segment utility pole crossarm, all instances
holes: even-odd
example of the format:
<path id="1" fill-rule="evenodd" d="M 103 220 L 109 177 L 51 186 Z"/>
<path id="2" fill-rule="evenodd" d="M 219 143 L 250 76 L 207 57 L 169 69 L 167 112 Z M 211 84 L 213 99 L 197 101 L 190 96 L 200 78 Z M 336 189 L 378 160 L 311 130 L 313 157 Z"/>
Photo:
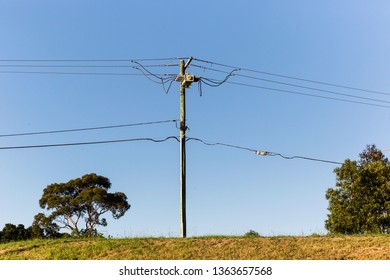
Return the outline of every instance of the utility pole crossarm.
<path id="1" fill-rule="evenodd" d="M 186 70 L 192 61 L 193 59 L 193 57 L 190 57 L 186 64 L 185 63 L 184 70 Z"/>

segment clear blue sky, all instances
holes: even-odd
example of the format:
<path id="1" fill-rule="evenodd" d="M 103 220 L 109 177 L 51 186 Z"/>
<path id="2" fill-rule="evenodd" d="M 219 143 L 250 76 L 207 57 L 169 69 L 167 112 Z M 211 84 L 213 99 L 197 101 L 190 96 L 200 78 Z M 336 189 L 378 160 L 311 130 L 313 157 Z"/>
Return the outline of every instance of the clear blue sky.
<path id="1" fill-rule="evenodd" d="M 390 93 L 390 3 L 386 1 L 147 1 L 44 1 L 0 0 L 0 59 L 94 60 L 185 57 L 189 56 L 239 67 L 383 92 Z M 335 184 L 334 169 L 337 165 L 298 159 L 288 160 L 278 157 L 262 157 L 247 151 L 218 146 L 208 146 L 192 141 L 187 144 L 187 206 L 188 234 L 192 236 L 215 234 L 242 234 L 252 229 L 264 235 L 305 235 L 325 232 L 324 221 L 328 212 L 325 191 Z M 297 155 L 343 162 L 347 158 L 356 159 L 367 144 L 375 144 L 380 148 L 390 147 L 388 128 L 390 109 L 280 92 L 225 83 L 218 88 L 203 86 L 203 95 L 199 96 L 196 84 L 187 91 L 187 114 L 188 136 L 289 155 Z M 19 150 L 0 150 L 1 189 L 0 204 L 0 228 L 6 223 L 31 225 L 34 215 L 41 211 L 38 202 L 45 187 L 54 182 L 64 182 L 91 172 L 108 177 L 112 183 L 112 190 L 125 192 L 132 207 L 123 218 L 116 220 L 108 219 L 109 225 L 101 231 L 114 237 L 133 236 L 179 236 L 179 145 L 175 140 L 162 143 L 138 142 L 101 145 Z M 179 85 L 175 82 L 167 95 L 159 85 L 141 76 L 52 75 L 0 73 L 0 134 L 76 128 L 177 119 L 179 115 Z M 160 138 L 179 134 L 174 123 L 89 132 L 0 138 L 0 147 L 11 146 L 77 142 L 146 137 Z M 236 73 L 389 102 L 389 96 L 241 71 Z M 228 81 L 384 105 L 390 104 L 365 100 L 234 76 Z M 1 66 L 0 71 L 93 72 L 138 73 L 134 69 L 120 68 L 15 68 Z M 222 73 L 190 67 L 188 71 L 204 77 L 219 79 L 224 77 Z M 178 73 L 178 67 L 166 67 L 155 71 L 172 74 Z M 131 65 L 123 62 L 96 63 L 91 65 Z M 215 69 L 229 70 L 214 65 L 202 64 Z M 67 63 L 80 66 L 84 62 Z"/>

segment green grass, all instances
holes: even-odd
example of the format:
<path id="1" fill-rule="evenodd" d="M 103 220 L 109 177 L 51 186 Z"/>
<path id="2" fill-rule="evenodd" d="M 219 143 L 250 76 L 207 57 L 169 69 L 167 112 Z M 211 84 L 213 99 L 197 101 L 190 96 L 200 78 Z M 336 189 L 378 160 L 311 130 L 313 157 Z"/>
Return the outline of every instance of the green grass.
<path id="1" fill-rule="evenodd" d="M 215 260 L 243 260 L 260 259 L 283 260 L 373 260 L 390 260 L 390 236 L 382 235 L 347 236 L 322 236 L 314 235 L 308 237 L 300 236 L 250 237 L 233 237 L 215 236 L 180 239 L 181 238 L 137 238 L 115 239 L 75 239 L 35 240 L 0 244 L 0 259 L 13 260 L 134 260 L 168 260 L 172 259 Z"/>

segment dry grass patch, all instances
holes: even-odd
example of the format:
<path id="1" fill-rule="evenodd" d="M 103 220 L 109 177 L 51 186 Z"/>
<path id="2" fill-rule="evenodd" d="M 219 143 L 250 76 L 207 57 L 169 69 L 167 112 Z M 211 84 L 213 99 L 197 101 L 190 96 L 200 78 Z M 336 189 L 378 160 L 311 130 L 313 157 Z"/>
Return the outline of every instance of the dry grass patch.
<path id="1" fill-rule="evenodd" d="M 172 260 L 180 259 L 207 260 L 259 260 L 263 259 L 278 260 L 368 260 L 390 260 L 390 236 L 356 236 L 288 237 L 254 237 L 250 238 L 242 237 L 205 237 L 181 239 L 177 238 L 138 238 L 116 239 L 80 239 L 39 240 L 4 244 L 0 244 L 0 259 L 48 259 L 57 260 L 61 259 L 80 260 Z"/>

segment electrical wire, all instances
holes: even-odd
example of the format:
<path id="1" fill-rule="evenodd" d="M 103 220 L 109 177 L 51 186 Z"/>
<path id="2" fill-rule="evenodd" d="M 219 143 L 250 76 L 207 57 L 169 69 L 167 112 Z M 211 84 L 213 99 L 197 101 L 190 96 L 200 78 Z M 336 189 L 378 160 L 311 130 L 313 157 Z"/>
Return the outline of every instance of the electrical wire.
<path id="1" fill-rule="evenodd" d="M 320 159 L 313 158 L 300 156 L 286 156 L 279 153 L 273 153 L 271 151 L 269 155 L 274 156 L 279 156 L 285 159 L 289 159 L 287 160 L 294 159 L 301 159 L 313 161 L 328 163 L 335 164 L 343 164 L 340 162 L 332 161 Z"/>
<path id="2" fill-rule="evenodd" d="M 172 60 L 170 61 L 185 59 L 189 57 L 172 57 L 170 58 L 150 58 L 128 59 L 0 59 L 0 62 L 121 62 L 140 61 L 157 61 Z"/>
<path id="3" fill-rule="evenodd" d="M 390 95 L 390 93 L 365 89 L 343 85 L 301 78 L 292 76 L 284 75 L 263 71 L 241 67 L 234 66 L 230 65 L 207 60 L 193 57 L 193 60 L 213 65 L 224 67 L 237 69 L 238 68 L 243 71 L 246 71 L 261 74 L 274 76 L 289 79 L 319 84 L 347 89 L 360 91 L 379 94 L 386 95 Z M 190 57 L 171 57 L 169 58 L 150 58 L 128 59 L 0 59 L 0 62 L 125 62 L 138 61 L 136 62 L 145 61 L 157 61 L 172 60 L 170 61 L 186 59 Z M 68 74 L 107 75 L 125 75 L 127 74 L 115 73 L 53 73 L 56 74 Z M 216 71 L 223 71 L 204 66 L 201 66 L 193 64 L 189 66 L 193 66 Z M 34 73 L 37 74 L 51 74 L 49 73 Z M 112 66 L 115 67 L 127 67 L 125 66 Z M 150 66 L 144 65 L 144 67 L 152 67 Z M 25 66 L 28 67 L 35 67 L 33 66 Z M 111 67 L 109 66 L 102 66 L 105 67 Z M 16 66 L 10 66 L 13 67 L 18 67 Z M 95 67 L 93 66 L 87 66 L 90 67 Z"/>
<path id="4" fill-rule="evenodd" d="M 202 88 L 202 84 L 205 84 L 212 87 L 218 87 L 227 82 L 227 81 L 230 77 L 235 75 L 234 73 L 235 71 L 239 71 L 240 69 L 236 68 L 238 69 L 234 69 L 230 72 L 226 72 L 227 74 L 223 80 L 217 80 L 204 77 L 199 77 L 198 86 L 198 91 L 200 96 L 202 96 L 203 89 Z"/>
<path id="5" fill-rule="evenodd" d="M 39 148 L 47 148 L 58 147 L 75 146 L 90 145 L 107 144 L 128 142 L 143 141 L 149 141 L 159 143 L 174 139 L 178 142 L 181 142 L 177 136 L 169 136 L 163 139 L 145 138 L 136 138 L 124 139 L 108 140 L 98 141 L 84 142 L 62 143 L 48 144 L 32 145 L 14 146 L 10 146 L 0 147 L 0 150 L 32 149 Z M 326 163 L 339 164 L 343 164 L 339 162 L 320 159 L 308 157 L 298 156 L 287 156 L 279 153 L 264 151 L 259 150 L 241 146 L 229 144 L 218 142 L 208 142 L 199 138 L 189 137 L 185 141 L 191 141 L 191 140 L 200 142 L 205 145 L 212 146 L 221 146 L 243 150 L 248 151 L 264 156 L 279 156 L 285 159 L 301 159 L 320 162 Z M 5 135 L 7 136 L 32 135 L 30 133 L 23 134 Z M 53 131 L 51 132 L 42 132 L 45 133 L 55 133 L 59 131 Z"/>
<path id="6" fill-rule="evenodd" d="M 171 81 L 172 77 L 176 77 L 176 74 L 169 74 L 165 73 L 161 74 L 151 73 L 144 73 L 140 74 L 126 73 L 102 72 L 81 72 L 41 71 L 8 71 L 2 70 L 0 74 L 29 74 L 52 75 L 86 75 L 109 76 L 149 76 L 157 77 L 159 79 L 167 79 L 167 82 Z M 16 62 L 21 63 L 42 62 L 46 63 L 61 62 L 113 62 L 140 63 L 137 61 L 162 61 L 167 60 L 174 61 L 172 60 L 184 59 L 179 57 L 172 57 L 170 58 L 155 58 L 133 59 L 59 59 L 54 60 L 46 59 L 28 59 L 24 60 L 20 59 L 1 59 L 0 62 L 9 62 L 13 63 Z M 130 68 L 136 68 L 129 65 L 38 65 L 24 64 L 22 65 L 18 64 L 0 65 L 0 67 L 27 68 Z M 149 64 L 147 65 L 142 65 L 143 69 L 154 67 L 169 67 L 178 66 L 178 64 Z"/>
<path id="7" fill-rule="evenodd" d="M 42 65 L 12 65 L 12 67 L 68 67 L 66 68 L 76 67 L 80 68 L 85 67 L 97 68 L 114 67 L 121 67 L 125 68 L 129 67 L 142 73 L 87 72 L 33 71 L 0 71 L 0 74 L 30 74 L 53 75 L 76 75 L 121 76 L 144 76 L 153 82 L 161 84 L 165 92 L 169 92 L 177 74 L 166 74 L 168 73 L 158 74 L 154 73 L 146 68 L 155 67 L 177 66 L 179 64 L 155 64 L 143 65 L 138 61 L 169 60 L 175 60 L 184 58 L 165 58 L 157 59 L 148 58 L 144 59 L 122 60 L 0 60 L 0 62 L 77 62 L 111 62 L 115 61 L 130 62 L 138 66 L 106 65 Z M 262 73 L 268 73 L 260 71 L 244 68 L 240 68 L 228 65 L 200 59 L 194 58 L 194 60 L 205 63 L 226 67 L 235 68 L 230 72 L 195 64 L 189 65 L 196 67 L 219 72 L 227 74 L 224 79 L 220 80 L 204 77 L 200 77 L 198 88 L 200 95 L 202 95 L 202 83 L 214 87 L 218 87 L 225 83 L 280 92 L 299 95 L 358 104 L 380 107 L 385 108 L 390 108 L 390 106 L 352 100 L 319 95 L 294 91 L 274 88 L 250 84 L 227 81 L 230 77 L 234 76 L 252 79 L 289 86 L 328 93 L 341 96 L 381 103 L 390 104 L 390 101 L 358 96 L 332 91 L 272 80 L 246 75 L 235 73 L 234 72 L 240 70 Z M 319 82 L 327 85 L 340 86 L 338 85 Z M 364 91 L 378 93 L 380 92 L 358 89 Z M 279 75 L 280 77 L 295 78 L 294 77 Z M 300 80 L 314 82 L 310 80 L 296 78 Z M 351 87 L 339 86 L 345 88 L 356 89 Z M 382 94 L 387 94 L 382 92 Z"/>
<path id="8" fill-rule="evenodd" d="M 136 61 L 131 61 L 131 62 L 136 64 L 139 66 L 131 66 L 131 68 L 136 69 L 142 72 L 143 75 L 151 81 L 155 83 L 161 84 L 166 94 L 169 93 L 171 87 L 174 80 L 175 80 L 176 74 L 174 77 L 164 78 L 161 77 L 153 73 L 147 69 L 140 63 Z M 151 78 L 151 76 L 156 78 L 158 79 L 157 81 Z M 166 88 L 166 84 L 168 84 L 168 88 Z"/>
<path id="9" fill-rule="evenodd" d="M 237 74 L 231 74 L 227 71 L 219 70 L 208 67 L 193 64 L 190 66 L 192 66 L 205 69 L 222 73 L 229 74 L 232 76 L 242 77 L 257 80 L 263 81 L 271 83 L 279 84 L 293 87 L 305 89 L 317 91 L 342 96 L 371 101 L 390 104 L 390 101 L 383 100 L 365 97 L 357 96 L 355 95 L 342 93 L 328 90 L 320 89 L 317 88 L 304 86 L 295 84 L 282 82 L 273 80 L 260 78 L 247 75 Z"/>
<path id="10" fill-rule="evenodd" d="M 300 159 L 313 161 L 325 163 L 336 164 L 342 164 L 341 162 L 325 160 L 321 159 L 308 157 L 300 156 L 287 156 L 280 153 L 271 152 L 267 151 L 263 151 L 246 147 L 234 145 L 218 142 L 209 142 L 201 139 L 199 138 L 189 137 L 185 140 L 187 141 L 191 141 L 189 140 L 197 141 L 205 145 L 212 146 L 223 146 L 237 149 L 244 150 L 256 153 L 257 155 L 266 156 L 279 156 L 285 159 L 291 160 L 292 159 Z"/>
<path id="11" fill-rule="evenodd" d="M 167 73 L 160 74 L 152 73 L 148 71 L 150 73 L 125 73 L 103 72 L 76 72 L 48 71 L 27 71 L 1 70 L 0 73 L 5 74 L 36 74 L 59 75 L 98 75 L 121 76 L 141 76 L 143 75 L 147 77 L 150 76 L 156 77 L 160 80 L 161 79 L 168 79 L 170 80 L 177 75 L 175 74 L 165 74 Z M 78 65 L 59 65 L 39 64 L 41 65 L 33 64 L 35 65 L 27 64 L 7 64 L 5 65 L 0 65 L 0 69 L 15 68 L 68 68 L 78 68 L 76 69 L 85 68 L 100 68 L 98 69 L 107 68 L 131 68 L 139 70 L 138 68 L 130 65 Z M 142 65 L 143 69 L 152 68 L 161 68 L 177 66 L 180 64 L 148 64 L 146 65 Z M 138 62 L 132 60 L 128 61 L 127 60 L 125 62 L 129 63 L 129 62 L 138 64 Z M 88 60 L 83 62 L 89 62 Z"/>
<path id="12" fill-rule="evenodd" d="M 350 103 L 372 106 L 386 108 L 390 108 L 390 106 L 383 105 L 364 102 L 352 100 L 337 98 L 331 97 L 312 94 L 293 91 L 274 88 L 266 87 L 255 85 L 242 83 L 234 82 L 227 81 L 226 83 L 255 88 L 262 89 L 279 92 L 284 93 L 306 96 L 324 99 L 333 100 Z"/>
<path id="13" fill-rule="evenodd" d="M 228 75 L 222 80 L 218 80 L 202 77 L 200 77 L 200 80 L 204 83 L 210 86 L 215 87 L 221 86 L 223 84 L 232 76 L 234 75 L 233 72 L 241 70 L 239 68 L 232 70 L 233 71 L 227 73 Z"/>
<path id="14" fill-rule="evenodd" d="M 179 141 L 178 137 L 174 136 L 169 136 L 167 137 L 162 139 L 146 138 L 136 138 L 126 139 L 110 140 L 100 141 L 84 142 L 66 143 L 48 144 L 34 145 L 20 146 L 16 146 L 0 147 L 0 150 L 5 150 L 26 149 L 42 148 L 61 147 L 70 146 L 91 145 L 103 144 L 118 143 L 128 142 L 143 141 L 149 141 L 159 143 L 167 141 L 171 139 L 174 139 L 179 142 Z"/>
<path id="15" fill-rule="evenodd" d="M 221 80 L 200 77 L 200 82 L 197 88 L 202 96 L 202 82 L 210 86 L 218 86 L 226 82 L 227 83 L 244 86 L 275 91 L 279 92 L 299 95 L 320 98 L 325 99 L 345 102 L 366 105 L 379 107 L 386 108 L 390 108 L 390 106 L 383 105 L 365 102 L 339 98 L 325 96 L 313 94 L 281 89 L 266 87 L 262 86 L 243 83 L 233 82 L 227 81 L 227 78 L 234 76 L 249 78 L 286 85 L 291 86 L 312 90 L 329 93 L 336 95 L 348 97 L 382 103 L 390 104 L 390 101 L 376 99 L 340 93 L 338 92 L 297 85 L 295 84 L 287 83 L 271 80 L 254 77 L 246 75 L 236 74 L 229 72 L 221 70 L 217 70 L 210 68 L 194 64 L 190 66 L 192 66 L 224 73 L 229 75 L 225 79 Z"/>
<path id="16" fill-rule="evenodd" d="M 251 69 L 242 67 L 233 66 L 206 60 L 202 59 L 194 58 L 192 59 L 194 60 L 212 65 L 216 65 L 229 68 L 239 68 L 243 71 L 246 71 L 261 74 L 279 77 L 283 78 L 296 80 L 301 81 L 329 86 L 336 87 L 364 92 L 385 95 L 389 96 L 390 94 L 390 93 L 379 91 L 377 91 L 355 87 L 331 83 L 324 82 L 315 80 L 307 79 L 291 76 L 284 75 L 268 72 Z"/>
<path id="17" fill-rule="evenodd" d="M 50 75 L 88 75 L 109 76 L 149 76 L 149 74 L 131 73 L 123 73 L 95 72 L 58 72 L 32 71 L 0 71 L 0 74 L 29 74 Z M 170 77 L 174 77 L 177 75 L 175 74 L 153 74 L 153 76 Z"/>
<path id="18" fill-rule="evenodd" d="M 244 150 L 257 153 L 256 152 L 258 151 L 255 149 L 253 149 L 245 147 L 228 144 L 217 142 L 208 142 L 204 140 L 197 138 L 192 137 L 188 137 L 187 136 L 186 141 L 191 141 L 191 140 L 200 142 L 205 145 L 212 146 L 223 146 L 238 149 Z"/>
<path id="19" fill-rule="evenodd" d="M 166 83 L 168 79 L 172 79 L 172 77 L 170 78 L 163 78 L 160 76 L 149 71 L 142 67 L 141 68 L 133 66 L 131 68 L 138 70 L 142 72 L 143 73 L 139 75 L 143 75 L 153 82 L 158 84 L 162 83 L 162 84 Z M 152 79 L 151 77 L 157 78 L 158 79 L 157 81 Z"/>
<path id="20" fill-rule="evenodd" d="M 34 67 L 69 68 L 98 68 L 121 67 L 125 68 L 129 67 L 141 71 L 142 74 L 120 73 L 56 72 L 8 71 L 0 71 L 1 73 L 40 74 L 90 75 L 131 75 L 138 76 L 143 75 L 153 82 L 162 84 L 165 92 L 168 93 L 177 74 L 157 74 L 150 71 L 146 68 L 155 67 L 179 66 L 177 64 L 143 65 L 139 61 L 164 60 L 174 60 L 183 58 L 162 58 L 160 59 L 143 59 L 121 60 L 0 60 L 0 62 L 120 62 L 131 62 L 138 66 L 106 65 L 13 65 L 0 65 L 0 67 L 23 67 L 30 68 Z M 344 88 L 388 95 L 390 95 L 386 93 L 362 89 L 310 80 L 260 71 L 217 63 L 200 59 L 194 58 L 197 61 L 225 67 L 235 68 L 230 72 L 213 69 L 208 67 L 197 65 L 192 66 L 220 72 L 224 72 L 228 75 L 222 80 L 213 79 L 205 77 L 200 77 L 199 84 L 201 94 L 201 84 L 203 83 L 209 86 L 216 87 L 220 86 L 225 83 L 233 84 L 281 92 L 334 100 L 380 107 L 390 108 L 390 106 L 381 105 L 338 98 L 334 98 L 292 91 L 278 89 L 228 81 L 229 77 L 236 76 L 297 87 L 357 98 L 378 102 L 390 103 L 386 101 L 375 99 L 361 97 L 308 87 L 250 76 L 248 75 L 234 74 L 235 71 L 241 70 L 303 81 Z M 64 143 L 35 145 L 19 146 L 0 147 L 0 150 L 23 149 L 41 148 L 71 146 L 103 144 L 126 142 L 141 141 L 164 142 L 171 139 L 180 140 L 175 136 L 170 136 L 163 139 L 143 138 L 136 138 L 86 142 Z M 266 156 L 278 156 L 287 159 L 301 159 L 336 164 L 343 164 L 339 162 L 300 156 L 287 156 L 280 153 L 261 151 L 246 147 L 228 144 L 219 142 L 211 143 L 198 138 L 188 137 L 187 141 L 191 140 L 200 142 L 206 145 L 213 146 L 218 145 L 253 152 L 259 155 Z M 121 127 L 161 123 L 164 122 L 175 122 L 177 127 L 177 120 L 171 120 L 167 121 L 163 121 L 134 124 L 130 124 L 96 127 L 61 130 L 9 134 L 0 135 L 2 137 L 33 135 L 55 133 L 60 133 Z M 166 88 L 166 84 L 170 85 Z"/>
<path id="21" fill-rule="evenodd" d="M 85 131 L 98 130 L 108 129 L 119 128 L 127 127 L 140 126 L 158 124 L 175 122 L 177 127 L 178 120 L 160 120 L 162 121 L 144 122 L 138 123 L 124 124 L 105 126 L 92 127 L 84 128 L 76 128 L 72 129 L 54 130 L 49 131 L 29 132 L 20 133 L 4 134 L 0 134 L 0 138 L 8 137 L 25 136 L 37 135 L 50 134 L 64 133 L 75 132 Z"/>
<path id="22" fill-rule="evenodd" d="M 127 65 L 29 65 L 25 64 L 21 65 L 22 64 L 14 65 L 9 64 L 5 65 L 1 65 L 0 63 L 0 67 L 21 68 L 129 68 L 129 66 Z M 178 64 L 154 64 L 150 65 L 144 65 L 142 66 L 146 68 L 165 67 L 175 67 L 180 65 Z"/>

